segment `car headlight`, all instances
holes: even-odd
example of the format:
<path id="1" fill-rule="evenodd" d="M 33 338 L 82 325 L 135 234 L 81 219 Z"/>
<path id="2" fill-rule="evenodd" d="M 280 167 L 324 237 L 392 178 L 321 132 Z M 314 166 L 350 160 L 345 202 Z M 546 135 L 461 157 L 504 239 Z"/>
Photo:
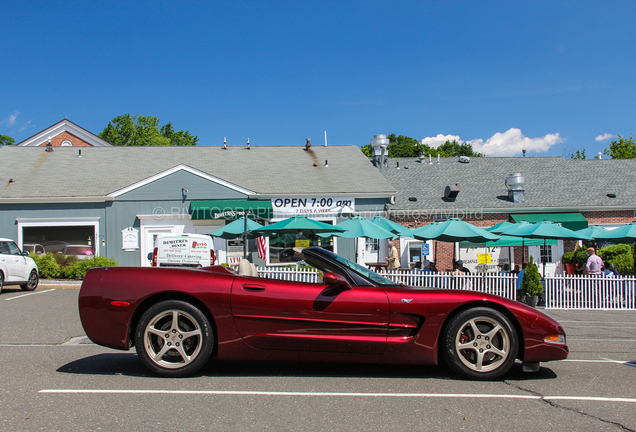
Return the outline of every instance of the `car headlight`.
<path id="1" fill-rule="evenodd" d="M 565 334 L 557 334 L 555 335 L 549 335 L 544 338 L 544 342 L 554 344 L 564 344 L 566 343 L 566 339 Z"/>

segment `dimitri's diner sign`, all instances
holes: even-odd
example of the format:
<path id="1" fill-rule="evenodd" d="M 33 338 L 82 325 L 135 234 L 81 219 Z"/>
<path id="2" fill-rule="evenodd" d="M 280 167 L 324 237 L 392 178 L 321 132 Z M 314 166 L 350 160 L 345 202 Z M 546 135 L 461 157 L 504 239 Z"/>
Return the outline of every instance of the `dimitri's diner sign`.
<path id="1" fill-rule="evenodd" d="M 355 212 L 355 198 L 326 198 L 312 197 L 310 198 L 272 198 L 272 205 L 274 213 L 280 215 L 305 215 L 309 216 L 321 214 L 328 214 L 351 213 Z"/>

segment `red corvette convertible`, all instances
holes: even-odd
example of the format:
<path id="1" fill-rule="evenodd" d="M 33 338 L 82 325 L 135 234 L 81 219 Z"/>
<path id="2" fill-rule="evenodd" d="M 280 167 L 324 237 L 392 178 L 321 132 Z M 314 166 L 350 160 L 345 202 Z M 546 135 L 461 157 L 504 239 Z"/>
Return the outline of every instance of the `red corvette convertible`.
<path id="1" fill-rule="evenodd" d="M 321 271 L 322 283 L 306 283 L 260 278 L 249 263 L 237 274 L 219 265 L 198 269 L 158 268 L 96 268 L 87 273 L 79 295 L 79 313 L 87 336 L 95 343 L 115 349 L 127 350 L 134 346 L 142 362 L 152 371 L 162 376 L 177 377 L 193 374 L 214 357 L 220 360 L 354 362 L 433 365 L 443 361 L 462 377 L 483 380 L 501 378 L 519 358 L 524 370 L 537 371 L 541 362 L 564 359 L 569 355 L 564 330 L 557 322 L 537 310 L 501 297 L 472 291 L 401 286 L 337 255 L 318 247 L 282 251 L 281 259 L 302 260 Z"/>

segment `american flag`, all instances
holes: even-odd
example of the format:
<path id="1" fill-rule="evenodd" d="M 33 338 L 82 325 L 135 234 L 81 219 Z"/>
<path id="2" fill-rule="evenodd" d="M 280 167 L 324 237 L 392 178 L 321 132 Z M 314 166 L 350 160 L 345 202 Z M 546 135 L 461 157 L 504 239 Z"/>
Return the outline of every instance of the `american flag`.
<path id="1" fill-rule="evenodd" d="M 266 260 L 267 256 L 266 245 L 265 237 L 261 236 L 256 239 L 256 240 L 258 251 L 258 255 L 259 259 Z"/>

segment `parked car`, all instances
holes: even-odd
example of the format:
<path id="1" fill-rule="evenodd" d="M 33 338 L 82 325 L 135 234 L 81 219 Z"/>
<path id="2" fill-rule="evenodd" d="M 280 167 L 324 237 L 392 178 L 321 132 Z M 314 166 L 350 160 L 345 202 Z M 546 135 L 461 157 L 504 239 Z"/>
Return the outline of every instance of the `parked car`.
<path id="1" fill-rule="evenodd" d="M 474 291 L 410 287 L 397 284 L 318 246 L 284 251 L 280 254 L 283 261 L 301 260 L 323 272 L 322 283 L 306 283 L 260 278 L 250 263 L 240 264 L 238 274 L 220 265 L 196 269 L 137 267 L 96 268 L 88 271 L 79 293 L 79 313 L 86 335 L 97 344 L 124 351 L 135 345 L 139 360 L 158 376 L 177 377 L 191 375 L 204 366 L 214 354 L 219 360 L 353 362 L 433 365 L 444 361 L 459 375 L 472 379 L 498 379 L 508 372 L 517 359 L 523 361 L 524 370 L 537 371 L 541 362 L 564 359 L 569 355 L 564 329 L 556 321 L 537 310 L 506 298 Z"/>
<path id="2" fill-rule="evenodd" d="M 39 278 L 37 266 L 34 260 L 28 256 L 28 252 L 22 252 L 13 240 L 4 238 L 0 238 L 0 294 L 5 285 L 20 285 L 22 290 L 32 291 L 36 289 L 39 282 Z"/>
<path id="3" fill-rule="evenodd" d="M 49 241 L 42 244 L 46 252 L 54 253 L 61 252 L 64 248 L 65 246 L 69 244 L 69 243 L 64 241 L 58 240 L 52 240 L 54 241 Z"/>
<path id="4" fill-rule="evenodd" d="M 68 244 L 59 252 L 67 256 L 75 256 L 79 260 L 83 260 L 91 258 L 94 254 L 92 247 L 88 245 L 76 245 Z"/>
<path id="5" fill-rule="evenodd" d="M 37 255 L 43 255 L 47 252 L 46 251 L 43 245 L 37 244 L 23 244 L 23 250 L 24 252 L 28 252 L 29 254 L 33 253 Z"/>

